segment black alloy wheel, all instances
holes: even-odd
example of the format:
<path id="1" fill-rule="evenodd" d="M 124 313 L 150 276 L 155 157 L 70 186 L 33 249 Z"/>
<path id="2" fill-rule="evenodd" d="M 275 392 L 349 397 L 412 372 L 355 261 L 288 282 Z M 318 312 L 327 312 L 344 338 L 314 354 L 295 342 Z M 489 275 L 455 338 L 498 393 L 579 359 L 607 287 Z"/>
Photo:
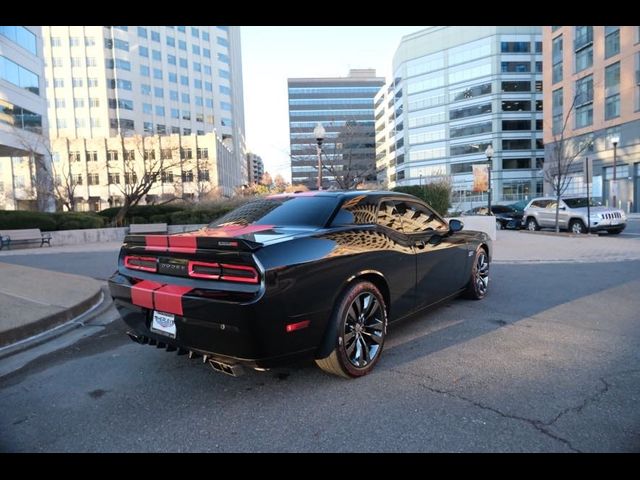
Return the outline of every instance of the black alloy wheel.
<path id="1" fill-rule="evenodd" d="M 323 359 L 316 359 L 317 365 L 326 372 L 349 378 L 355 378 L 368 374 L 373 368 L 379 359 L 383 348 L 387 327 L 386 306 L 379 290 L 374 284 L 366 281 L 359 281 L 348 288 L 342 296 L 332 317 L 331 321 L 338 322 L 338 330 L 335 347 L 329 356 Z"/>
<path id="2" fill-rule="evenodd" d="M 488 255 L 485 249 L 480 246 L 476 251 L 473 265 L 471 269 L 471 277 L 464 293 L 465 297 L 470 299 L 479 300 L 485 297 L 488 289 L 489 275 L 489 260 Z"/>

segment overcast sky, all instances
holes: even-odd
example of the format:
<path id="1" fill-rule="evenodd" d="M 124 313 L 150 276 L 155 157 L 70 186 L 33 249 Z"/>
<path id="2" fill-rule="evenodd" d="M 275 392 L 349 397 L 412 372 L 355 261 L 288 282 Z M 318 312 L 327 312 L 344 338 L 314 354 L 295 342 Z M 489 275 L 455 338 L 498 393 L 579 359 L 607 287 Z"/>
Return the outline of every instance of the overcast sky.
<path id="1" fill-rule="evenodd" d="M 402 36 L 421 30 L 426 27 L 395 27 L 387 26 L 369 27 L 365 26 L 311 27 L 284 26 L 274 27 L 249 26 L 241 28 L 244 92 L 245 121 L 247 148 L 262 157 L 265 163 L 265 169 L 274 176 L 279 172 L 289 182 L 290 177 L 287 78 L 294 77 L 346 77 L 350 68 L 375 68 L 377 76 L 383 76 L 388 80 L 391 74 L 393 56 Z"/>

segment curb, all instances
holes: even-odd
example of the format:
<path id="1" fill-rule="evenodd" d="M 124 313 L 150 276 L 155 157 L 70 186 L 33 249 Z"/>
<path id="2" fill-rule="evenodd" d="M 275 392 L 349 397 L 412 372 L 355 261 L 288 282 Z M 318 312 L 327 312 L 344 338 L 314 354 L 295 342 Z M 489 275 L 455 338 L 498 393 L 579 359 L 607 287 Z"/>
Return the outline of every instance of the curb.
<path id="1" fill-rule="evenodd" d="M 68 309 L 43 318 L 33 323 L 16 328 L 3 333 L 0 345 L 0 359 L 1 359 L 45 342 L 83 325 L 105 310 L 105 307 L 111 306 L 111 300 L 106 287 L 102 286 L 97 292 L 90 297 Z"/>

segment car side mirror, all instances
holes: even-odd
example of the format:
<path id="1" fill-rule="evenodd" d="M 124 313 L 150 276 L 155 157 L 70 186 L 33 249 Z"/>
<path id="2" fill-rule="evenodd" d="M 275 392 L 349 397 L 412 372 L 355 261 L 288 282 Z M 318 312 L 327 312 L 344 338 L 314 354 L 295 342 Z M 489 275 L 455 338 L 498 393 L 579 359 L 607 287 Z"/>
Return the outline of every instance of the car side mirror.
<path id="1" fill-rule="evenodd" d="M 450 233 L 453 233 L 461 231 L 464 227 L 464 223 L 460 220 L 456 219 L 453 219 L 449 220 L 449 229 Z"/>
<path id="2" fill-rule="evenodd" d="M 566 207 L 564 206 L 560 206 L 559 209 L 564 211 L 565 209 L 566 211 Z"/>

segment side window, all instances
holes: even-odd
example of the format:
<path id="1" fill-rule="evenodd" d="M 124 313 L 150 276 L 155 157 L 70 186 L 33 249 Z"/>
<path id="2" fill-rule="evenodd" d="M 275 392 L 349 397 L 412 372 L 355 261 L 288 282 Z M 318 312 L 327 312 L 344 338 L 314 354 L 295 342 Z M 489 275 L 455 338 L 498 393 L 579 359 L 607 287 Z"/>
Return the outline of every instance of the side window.
<path id="1" fill-rule="evenodd" d="M 377 224 L 394 230 L 403 233 L 402 224 L 401 220 L 395 205 L 395 202 L 391 201 L 382 201 L 378 211 Z"/>
<path id="2" fill-rule="evenodd" d="M 408 234 L 417 233 L 421 233 L 433 231 L 444 232 L 448 231 L 448 226 L 429 208 L 420 204 L 412 202 L 397 202 L 396 207 L 401 218 L 404 232 Z"/>
<path id="3" fill-rule="evenodd" d="M 546 205 L 546 209 L 550 209 L 555 210 L 556 208 L 557 202 L 555 201 L 548 201 Z"/>
<path id="4" fill-rule="evenodd" d="M 365 195 L 358 195 L 358 196 L 346 199 L 342 204 L 340 209 L 331 223 L 331 227 L 353 225 L 364 225 L 376 223 L 376 202 Z"/>
<path id="5" fill-rule="evenodd" d="M 531 207 L 540 208 L 544 208 L 547 206 L 550 201 L 548 200 L 537 200 L 533 202 L 532 201 Z"/>

